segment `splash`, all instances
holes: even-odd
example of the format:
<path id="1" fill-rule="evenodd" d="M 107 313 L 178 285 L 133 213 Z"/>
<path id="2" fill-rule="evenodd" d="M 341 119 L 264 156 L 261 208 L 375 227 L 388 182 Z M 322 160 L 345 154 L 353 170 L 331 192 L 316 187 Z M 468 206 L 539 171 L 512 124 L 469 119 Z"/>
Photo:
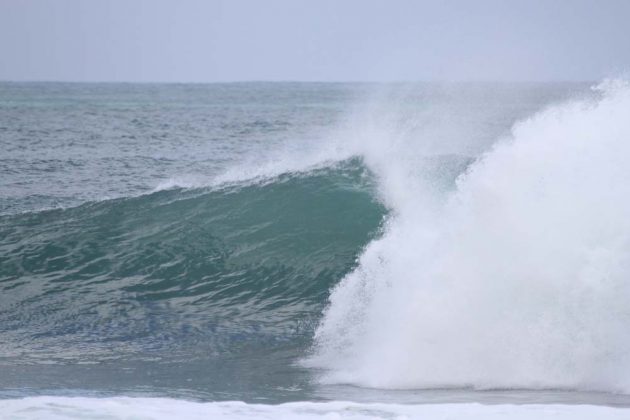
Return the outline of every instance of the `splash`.
<path id="1" fill-rule="evenodd" d="M 444 194 L 433 187 L 430 177 L 420 175 L 409 143 L 391 141 L 386 151 L 366 149 L 365 160 L 379 180 L 382 200 L 393 210 L 382 237 L 366 247 L 357 267 L 332 292 L 329 306 L 316 333 L 314 351 L 306 364 L 326 369 L 321 381 L 390 388 L 472 387 L 477 388 L 557 388 L 630 392 L 630 201 L 630 89 L 625 82 L 600 84 L 593 98 L 553 106 L 515 125 L 510 135 L 500 141 L 460 175 L 453 190 Z"/>

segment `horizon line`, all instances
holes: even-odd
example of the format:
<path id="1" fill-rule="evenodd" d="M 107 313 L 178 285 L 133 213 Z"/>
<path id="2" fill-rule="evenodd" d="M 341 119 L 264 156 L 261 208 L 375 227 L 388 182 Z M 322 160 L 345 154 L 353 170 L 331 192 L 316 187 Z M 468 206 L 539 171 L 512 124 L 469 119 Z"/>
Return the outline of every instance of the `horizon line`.
<path id="1" fill-rule="evenodd" d="M 488 83 L 499 84 L 536 84 L 567 83 L 576 84 L 597 83 L 599 79 L 584 80 L 556 79 L 534 80 L 503 80 L 481 79 L 459 80 L 441 80 L 437 79 L 413 80 L 299 80 L 259 79 L 237 80 L 197 81 L 183 81 L 149 80 L 142 81 L 136 80 L 75 80 L 53 79 L 0 79 L 0 83 L 39 83 L 94 84 L 170 84 L 174 85 L 179 84 L 199 85 L 212 84 L 252 84 L 257 83 L 280 84 L 284 83 L 309 84 L 420 84 L 424 83 L 437 84 L 484 84 Z M 604 78 L 600 80 L 605 80 L 608 78 Z"/>

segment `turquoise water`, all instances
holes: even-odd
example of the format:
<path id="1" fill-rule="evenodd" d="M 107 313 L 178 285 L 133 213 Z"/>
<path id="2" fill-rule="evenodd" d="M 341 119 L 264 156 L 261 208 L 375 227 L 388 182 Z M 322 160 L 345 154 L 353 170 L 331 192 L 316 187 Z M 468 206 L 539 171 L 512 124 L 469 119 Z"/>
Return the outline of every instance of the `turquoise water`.
<path id="1" fill-rule="evenodd" d="M 608 394 L 609 387 L 533 387 L 526 381 L 508 386 L 492 377 L 482 385 L 450 375 L 437 389 L 413 377 L 356 375 L 327 360 L 327 341 L 349 339 L 347 349 L 359 349 L 372 301 L 371 277 L 382 275 L 372 268 L 370 247 L 387 240 L 397 223 L 441 206 L 497 142 L 512 136 L 512 126 L 539 110 L 575 98 L 599 98 L 583 84 L 411 85 L 261 83 L 203 85 L 0 83 L 0 377 L 0 395 L 8 399 L 29 396 L 143 396 L 257 402 L 348 400 L 371 402 L 574 402 L 626 404 L 626 396 Z M 364 270 L 364 288 L 351 299 L 362 308 L 348 325 L 335 324 L 331 292 L 344 294 L 341 281 Z M 424 253 L 420 230 L 410 230 L 413 240 L 394 245 L 395 254 Z M 388 282 L 395 282 L 400 269 L 384 270 Z M 415 199 L 428 195 L 438 197 L 421 205 Z M 414 349 L 405 340 L 398 348 Z M 338 361 L 346 364 L 343 350 Z"/>

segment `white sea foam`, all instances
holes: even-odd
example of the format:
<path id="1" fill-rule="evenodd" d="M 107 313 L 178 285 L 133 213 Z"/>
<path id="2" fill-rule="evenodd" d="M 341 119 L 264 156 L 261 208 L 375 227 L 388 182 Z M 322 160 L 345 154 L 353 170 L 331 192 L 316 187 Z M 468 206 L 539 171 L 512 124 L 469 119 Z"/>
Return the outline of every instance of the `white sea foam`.
<path id="1" fill-rule="evenodd" d="M 299 402 L 276 405 L 248 404 L 241 402 L 221 402 L 203 403 L 161 398 L 129 398 L 125 397 L 103 398 L 49 397 L 30 397 L 21 399 L 0 400 L 0 412 L 3 418 L 15 420 L 47 419 L 52 420 L 71 419 L 136 419 L 151 420 L 179 418 L 193 420 L 197 419 L 232 420 L 267 419 L 273 420 L 304 419 L 419 419 L 442 420 L 451 419 L 466 420 L 479 419 L 542 420 L 551 419 L 590 420 L 596 418 L 602 420 L 626 420 L 630 414 L 630 409 L 600 406 L 578 405 L 485 405 L 473 403 L 459 404 L 435 404 L 417 405 L 339 402 Z"/>
<path id="2" fill-rule="evenodd" d="M 489 388 L 561 388 L 630 392 L 630 132 L 630 89 L 626 83 L 604 83 L 598 98 L 572 102 L 550 108 L 514 126 L 512 133 L 479 158 L 458 180 L 455 190 L 444 195 L 424 176 L 410 144 L 385 129 L 363 142 L 362 156 L 377 177 L 383 201 L 393 211 L 382 238 L 371 243 L 360 258 L 359 266 L 333 290 L 330 304 L 316 334 L 316 347 L 307 364 L 326 369 L 322 381 L 391 388 L 462 387 Z"/>

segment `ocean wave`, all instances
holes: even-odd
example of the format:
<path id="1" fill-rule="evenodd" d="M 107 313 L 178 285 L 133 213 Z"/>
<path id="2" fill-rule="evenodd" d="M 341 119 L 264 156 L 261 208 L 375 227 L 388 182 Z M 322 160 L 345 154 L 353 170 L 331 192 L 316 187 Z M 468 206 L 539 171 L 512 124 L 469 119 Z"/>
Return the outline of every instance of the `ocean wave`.
<path id="1" fill-rule="evenodd" d="M 309 336 L 331 286 L 351 270 L 362 247 L 377 233 L 386 211 L 373 195 L 371 179 L 360 160 L 355 159 L 334 166 L 300 174 L 288 173 L 263 182 L 235 184 L 219 188 L 173 189 L 136 197 L 86 203 L 72 208 L 0 216 L 0 329 L 5 340 L 0 347 L 0 358 L 20 357 L 20 363 L 57 360 L 101 360 L 135 354 L 150 357 L 160 351 L 190 355 L 196 345 L 204 355 L 228 351 L 251 339 L 261 343 Z"/>

